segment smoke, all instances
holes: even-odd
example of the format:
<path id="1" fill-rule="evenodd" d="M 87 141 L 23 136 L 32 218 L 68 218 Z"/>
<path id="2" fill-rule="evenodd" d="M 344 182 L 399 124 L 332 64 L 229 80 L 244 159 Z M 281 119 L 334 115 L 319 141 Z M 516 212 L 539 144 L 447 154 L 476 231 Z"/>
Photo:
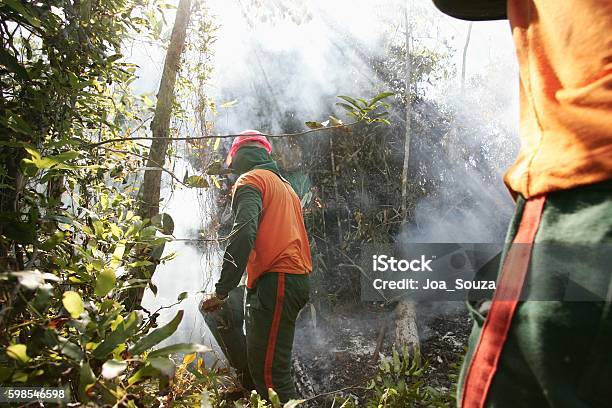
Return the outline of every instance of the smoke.
<path id="1" fill-rule="evenodd" d="M 217 102 L 217 114 L 213 119 L 217 133 L 234 133 L 249 128 L 278 133 L 290 123 L 297 129 L 306 120 L 325 120 L 329 114 L 340 114 L 333 105 L 338 94 L 371 97 L 389 88 L 376 76 L 373 61 L 387 54 L 390 39 L 400 44 L 404 35 L 404 1 L 372 0 L 302 1 L 210 0 L 207 4 L 219 27 L 213 58 L 214 74 L 205 94 Z M 418 84 L 426 99 L 453 111 L 456 119 L 440 142 L 434 146 L 418 140 L 411 161 L 412 170 L 426 162 L 430 173 L 438 178 L 435 191 L 415 204 L 412 215 L 414 221 L 397 239 L 406 242 L 500 242 L 512 211 L 512 202 L 502 182 L 502 173 L 511 161 L 517 146 L 517 70 L 513 55 L 510 31 L 506 22 L 475 23 L 467 55 L 467 83 L 463 93 L 457 76 Z M 158 268 L 154 280 L 159 289 L 157 296 L 147 291 L 144 304 L 151 309 L 173 303 L 180 292 L 188 290 L 190 297 L 182 305 L 163 310 L 163 318 L 168 321 L 180 307 L 189 311 L 172 341 L 197 341 L 199 336 L 209 336 L 197 309 L 198 291 L 211 289 L 220 267 L 220 249 L 214 248 L 205 254 L 184 242 L 176 242 L 166 249 L 177 252 L 176 258 Z M 440 14 L 428 0 L 410 2 L 409 18 L 416 39 L 422 47 L 449 52 L 449 61 L 458 73 L 468 24 Z M 175 237 L 197 239 L 196 231 L 207 223 L 208 214 L 200 210 L 202 200 L 212 201 L 212 196 L 198 197 L 198 190 L 177 190 L 165 202 L 165 211 L 172 215 L 176 224 Z M 144 50 L 136 47 L 132 59 L 141 66 L 137 90 L 154 93 L 159 82 L 163 49 Z M 188 165 L 181 163 L 178 167 L 183 171 Z M 398 114 L 393 120 L 402 120 Z"/>
<path id="2" fill-rule="evenodd" d="M 210 91 L 218 102 L 237 101 L 229 108 L 220 107 L 215 123 L 220 134 L 258 127 L 268 132 L 281 132 L 288 119 L 295 123 L 326 118 L 334 109 L 335 95 L 372 96 L 388 87 L 376 76 L 372 62 L 385 54 L 384 46 L 403 39 L 405 2 L 387 1 L 279 1 L 265 3 L 245 1 L 210 1 L 211 12 L 221 24 L 215 51 L 215 73 Z M 512 53 L 511 34 L 506 22 L 474 24 L 466 60 L 467 83 L 463 94 L 456 77 L 444 82 L 419 84 L 428 99 L 455 110 L 456 119 L 444 145 L 444 153 L 418 149 L 424 154 L 411 156 L 411 167 L 426 162 L 430 170 L 448 177 L 441 179 L 436 192 L 418 203 L 414 212 L 414 225 L 402 233 L 401 239 L 425 242 L 499 242 L 512 211 L 512 201 L 502 182 L 502 173 L 514 156 L 517 144 L 517 70 Z M 445 16 L 438 12 L 428 0 L 410 3 L 409 18 L 413 33 L 421 45 L 434 50 L 451 51 L 450 61 L 459 69 L 468 24 Z M 483 153 L 487 155 L 474 164 L 473 158 Z M 432 166 L 432 156 L 438 160 Z"/>
<path id="3" fill-rule="evenodd" d="M 216 14 L 222 25 L 218 33 L 218 41 L 216 49 L 214 85 L 211 89 L 219 102 L 237 100 L 231 108 L 220 108 L 216 124 L 218 132 L 230 132 L 245 128 L 265 127 L 267 131 L 278 132 L 284 119 L 284 112 L 291 112 L 301 121 L 324 118 L 329 114 L 336 95 L 340 94 L 375 93 L 380 90 L 372 86 L 372 74 L 361 48 L 367 47 L 370 52 L 383 36 L 383 30 L 375 29 L 370 18 L 377 5 L 364 2 L 273 2 L 263 6 L 263 11 L 249 2 L 215 2 L 210 5 L 212 13 Z"/>
<path id="4" fill-rule="evenodd" d="M 436 192 L 417 203 L 414 213 L 414 222 L 403 231 L 400 239 L 409 242 L 499 243 L 503 241 L 508 223 L 513 211 L 513 201 L 503 182 L 503 174 L 514 159 L 518 148 L 518 78 L 516 65 L 508 53 L 486 63 L 486 73 L 475 75 L 469 80 L 464 90 L 458 89 L 442 100 L 455 111 L 455 119 L 440 145 L 433 146 L 434 151 L 423 149 L 434 159 L 430 163 L 431 171 L 440 175 Z"/>

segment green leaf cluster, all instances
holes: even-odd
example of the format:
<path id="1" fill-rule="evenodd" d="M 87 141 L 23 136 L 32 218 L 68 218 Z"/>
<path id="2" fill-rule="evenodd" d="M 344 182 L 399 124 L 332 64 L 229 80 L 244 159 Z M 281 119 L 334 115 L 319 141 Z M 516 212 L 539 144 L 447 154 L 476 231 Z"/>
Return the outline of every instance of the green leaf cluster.
<path id="1" fill-rule="evenodd" d="M 349 117 L 354 118 L 354 124 L 358 123 L 373 124 L 379 123 L 387 125 L 392 124 L 386 117 L 390 114 L 387 110 L 391 106 L 384 100 L 396 94 L 392 92 L 381 92 L 369 101 L 362 98 L 355 98 L 343 95 L 337 97 L 344 102 L 337 102 L 336 105 L 342 107 L 346 112 Z M 322 122 L 312 121 L 306 121 L 305 124 L 309 129 L 315 130 L 330 127 L 338 128 L 346 131 L 350 131 L 343 121 L 334 116 L 329 116 L 328 120 Z"/>
<path id="2" fill-rule="evenodd" d="M 364 122 L 368 124 L 377 123 L 381 123 L 386 125 L 390 125 L 389 120 L 385 118 L 390 114 L 387 110 L 391 106 L 384 100 L 394 95 L 394 92 L 381 92 L 369 101 L 362 98 L 354 98 L 342 95 L 337 97 L 345 101 L 336 103 L 339 106 L 346 110 L 347 115 L 351 116 L 360 122 Z"/>
<path id="3" fill-rule="evenodd" d="M 171 258 L 160 253 L 160 245 L 172 239 L 173 219 L 166 213 L 147 220 L 137 213 L 141 176 L 147 148 L 127 140 L 92 148 L 98 142 L 148 134 L 146 125 L 155 102 L 132 91 L 136 66 L 125 61 L 121 51 L 135 38 L 161 39 L 167 26 L 163 11 L 170 7 L 161 1 L 119 0 L 44 1 L 1 0 L 0 5 L 0 84 L 0 269 L 0 295 L 2 302 L 0 341 L 0 383 L 17 385 L 68 386 L 78 400 L 85 404 L 134 406 L 133 397 L 142 405 L 155 403 L 158 392 L 168 386 L 175 369 L 175 354 L 209 352 L 207 347 L 196 344 L 162 344 L 178 329 L 184 315 L 181 310 L 167 324 L 160 324 L 159 313 L 131 307 L 127 293 L 152 288 L 151 267 Z M 181 294 L 179 303 L 187 297 Z"/>
<path id="4" fill-rule="evenodd" d="M 385 407 L 397 407 L 412 406 L 438 408 L 455 406 L 455 396 L 451 390 L 443 390 L 430 386 L 425 382 L 424 377 L 429 367 L 428 363 L 422 359 L 421 353 L 418 348 L 410 350 L 406 345 L 399 350 L 393 349 L 391 357 L 381 361 L 378 372 L 368 385 L 370 394 L 367 406 L 372 408 Z"/>

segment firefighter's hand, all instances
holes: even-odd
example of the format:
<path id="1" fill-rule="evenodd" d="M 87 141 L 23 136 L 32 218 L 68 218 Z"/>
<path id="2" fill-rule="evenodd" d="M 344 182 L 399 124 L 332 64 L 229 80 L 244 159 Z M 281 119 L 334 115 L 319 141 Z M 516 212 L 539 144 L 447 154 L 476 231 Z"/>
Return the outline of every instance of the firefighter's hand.
<path id="1" fill-rule="evenodd" d="M 216 294 L 209 294 L 205 295 L 200 304 L 200 309 L 202 313 L 208 313 L 216 311 L 220 309 L 223 305 L 227 297 L 221 298 Z"/>

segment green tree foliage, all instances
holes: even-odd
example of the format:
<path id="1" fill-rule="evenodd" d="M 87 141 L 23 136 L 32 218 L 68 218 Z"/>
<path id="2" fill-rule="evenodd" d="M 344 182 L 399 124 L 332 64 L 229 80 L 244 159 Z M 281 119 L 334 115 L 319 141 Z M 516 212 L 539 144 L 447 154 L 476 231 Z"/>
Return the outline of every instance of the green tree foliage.
<path id="1" fill-rule="evenodd" d="M 204 353 L 210 349 L 196 344 L 175 344 L 149 351 L 175 332 L 183 316 L 182 310 L 167 324 L 157 328 L 157 314 L 141 310 L 128 312 L 123 305 L 123 294 L 129 289 L 151 284 L 146 268 L 153 264 L 147 250 L 171 239 L 165 234 L 171 219 L 166 214 L 147 220 L 134 214 L 139 178 L 135 175 L 142 166 L 143 148 L 130 140 L 96 147 L 92 144 L 109 139 L 120 139 L 145 130 L 150 102 L 134 95 L 130 89 L 136 67 L 125 61 L 121 53 L 125 43 L 137 38 L 158 39 L 163 29 L 163 12 L 167 5 L 137 0 L 92 0 L 35 2 L 16 0 L 0 1 L 0 135 L 0 333 L 0 384 L 66 386 L 74 397 L 97 404 L 134 400 L 156 402 L 157 393 L 166 388 L 176 368 L 171 356 L 178 353 Z M 140 278 L 134 278 L 127 270 L 143 271 Z"/>

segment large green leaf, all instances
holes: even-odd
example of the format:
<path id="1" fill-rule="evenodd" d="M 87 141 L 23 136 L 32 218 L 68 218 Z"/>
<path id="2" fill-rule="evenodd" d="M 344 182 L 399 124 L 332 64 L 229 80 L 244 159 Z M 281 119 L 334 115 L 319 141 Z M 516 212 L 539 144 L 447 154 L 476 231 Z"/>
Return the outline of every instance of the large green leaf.
<path id="1" fill-rule="evenodd" d="M 76 344 L 61 336 L 57 336 L 57 342 L 58 344 L 56 348 L 62 354 L 76 361 L 80 361 L 83 360 L 84 356 L 83 350 Z"/>
<path id="2" fill-rule="evenodd" d="M 124 256 L 126 247 L 125 242 L 126 241 L 120 241 L 120 242 L 116 244 L 114 251 L 113 251 L 111 264 L 115 267 L 119 266 Z"/>
<path id="3" fill-rule="evenodd" d="M 165 213 L 160 213 L 151 218 L 151 224 L 155 226 L 161 230 L 164 234 L 169 235 L 173 234 L 174 228 L 174 222 L 172 218 L 169 214 Z"/>
<path id="4" fill-rule="evenodd" d="M 169 377 L 173 376 L 175 368 L 175 365 L 173 361 L 166 357 L 154 357 L 148 359 L 148 362 L 155 368 L 165 375 Z"/>
<path id="5" fill-rule="evenodd" d="M 19 62 L 16 58 L 4 49 L 0 47 L 0 64 L 6 67 L 10 71 L 16 74 L 23 79 L 27 80 L 29 76 L 27 71 Z"/>
<path id="6" fill-rule="evenodd" d="M 142 338 L 129 350 L 130 354 L 138 355 L 156 345 L 173 334 L 182 320 L 184 314 L 184 310 L 179 310 L 177 314 L 169 323 L 162 327 L 154 330 Z"/>
<path id="7" fill-rule="evenodd" d="M 128 385 L 131 385 L 148 377 L 155 376 L 159 375 L 160 372 L 150 364 L 148 362 L 145 366 L 140 369 L 135 373 L 128 379 Z"/>
<path id="8" fill-rule="evenodd" d="M 51 159 L 59 163 L 64 163 L 67 161 L 73 160 L 77 158 L 81 155 L 81 153 L 77 151 L 68 151 L 57 154 L 58 155 L 49 156 Z"/>
<path id="9" fill-rule="evenodd" d="M 356 108 L 361 109 L 360 105 L 359 104 L 355 99 L 348 96 L 343 95 L 339 95 L 338 98 L 342 99 L 350 103 L 350 104 L 355 106 Z"/>
<path id="10" fill-rule="evenodd" d="M 200 352 L 200 353 L 212 351 L 212 349 L 206 346 L 200 344 L 192 343 L 180 343 L 161 348 L 157 350 L 153 351 L 149 354 L 149 358 L 164 356 L 167 356 L 171 354 L 182 353 L 187 353 Z"/>
<path id="11" fill-rule="evenodd" d="M 104 340 L 93 352 L 93 356 L 98 359 L 103 359 L 120 344 L 126 341 L 134 334 L 138 327 L 136 313 L 132 312 L 128 317 L 117 326 L 115 330 L 108 335 Z"/>
<path id="12" fill-rule="evenodd" d="M 88 362 L 83 362 L 80 368 L 79 375 L 79 391 L 80 401 L 88 400 L 87 391 L 96 383 L 96 378 Z"/>
<path id="13" fill-rule="evenodd" d="M 68 151 L 56 155 L 43 157 L 38 151 L 30 147 L 25 147 L 25 150 L 31 155 L 31 159 L 23 159 L 23 162 L 27 164 L 31 164 L 35 166 L 39 169 L 49 169 L 53 168 L 55 169 L 70 170 L 79 168 L 75 166 L 64 164 L 68 161 L 73 160 L 80 156 L 81 153 L 76 151 Z"/>
<path id="14" fill-rule="evenodd" d="M 96 296 L 102 297 L 107 295 L 115 286 L 116 281 L 116 277 L 114 269 L 110 268 L 105 268 L 97 277 L 94 291 Z"/>
<path id="15" fill-rule="evenodd" d="M 84 311 L 84 306 L 83 301 L 81 297 L 77 292 L 73 291 L 68 291 L 63 294 L 62 302 L 65 308 L 73 318 L 78 318 Z"/>
<path id="16" fill-rule="evenodd" d="M 359 111 L 358 109 L 345 103 L 341 103 L 339 102 L 335 104 L 341 107 L 342 107 L 349 112 L 352 112 Z"/>
<path id="17" fill-rule="evenodd" d="M 15 344 L 7 347 L 6 352 L 8 356 L 22 363 L 26 363 L 31 359 L 27 354 L 27 346 L 23 344 Z"/>
<path id="18" fill-rule="evenodd" d="M 369 106 L 372 106 L 377 102 L 390 96 L 392 96 L 395 94 L 392 92 L 381 92 L 369 102 Z"/>

